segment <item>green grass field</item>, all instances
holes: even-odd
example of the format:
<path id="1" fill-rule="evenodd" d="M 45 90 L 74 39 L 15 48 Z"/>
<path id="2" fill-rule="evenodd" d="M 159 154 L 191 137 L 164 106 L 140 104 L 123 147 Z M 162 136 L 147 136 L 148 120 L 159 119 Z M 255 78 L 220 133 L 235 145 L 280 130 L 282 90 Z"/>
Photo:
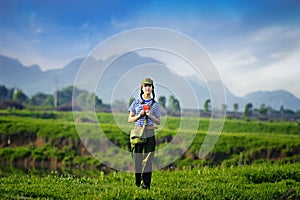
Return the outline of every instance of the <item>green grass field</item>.
<path id="1" fill-rule="evenodd" d="M 0 111 L 0 164 L 0 199 L 28 199 L 32 198 L 49 199 L 300 199 L 300 130 L 296 122 L 267 122 L 226 119 L 222 134 L 213 149 L 205 159 L 199 159 L 198 154 L 209 124 L 209 119 L 201 118 L 195 138 L 187 151 L 173 163 L 174 169 L 168 168 L 153 172 L 153 180 L 150 191 L 144 191 L 134 186 L 134 177 L 133 173 L 117 172 L 111 172 L 107 175 L 99 169 L 101 162 L 89 155 L 80 154 L 80 140 L 75 127 L 72 112 L 55 112 L 33 111 L 23 110 L 25 111 Z M 114 116 L 107 113 L 98 113 L 97 117 L 103 130 L 109 139 L 123 149 L 128 149 L 128 137 L 127 133 L 130 129 L 126 114 L 120 114 L 116 116 L 121 123 L 117 127 Z M 24 161 L 49 165 L 55 161 L 63 168 L 69 167 L 79 169 L 82 173 L 74 173 L 70 174 L 67 170 L 60 173 L 56 171 L 40 173 L 35 173 L 34 169 L 30 170 L 28 175 L 15 169 L 4 172 L 2 167 L 26 162 Z M 157 131 L 158 149 L 166 145 L 165 139 L 176 135 L 180 118 L 168 117 L 164 122 L 164 126 Z M 89 113 L 83 113 L 79 121 L 92 139 L 97 134 L 95 127 L 99 125 L 89 118 Z M 195 134 L 185 130 L 184 134 Z M 190 118 L 183 118 L 188 121 L 195 120 Z"/>
<path id="2" fill-rule="evenodd" d="M 42 176 L 26 175 L 20 176 L 14 175 L 0 178 L 0 197 L 4 199 L 27 199 L 34 198 L 57 199 L 256 199 L 260 200 L 279 199 L 300 199 L 300 164 L 280 165 L 261 164 L 257 165 L 224 168 L 220 167 L 211 168 L 205 167 L 194 169 L 187 169 L 171 171 L 155 171 L 153 174 L 153 182 L 150 190 L 143 190 L 134 186 L 134 177 L 132 173 L 118 172 L 114 172 L 106 175 L 100 172 L 96 177 L 76 177 L 72 175 L 62 175 L 55 172 Z"/>

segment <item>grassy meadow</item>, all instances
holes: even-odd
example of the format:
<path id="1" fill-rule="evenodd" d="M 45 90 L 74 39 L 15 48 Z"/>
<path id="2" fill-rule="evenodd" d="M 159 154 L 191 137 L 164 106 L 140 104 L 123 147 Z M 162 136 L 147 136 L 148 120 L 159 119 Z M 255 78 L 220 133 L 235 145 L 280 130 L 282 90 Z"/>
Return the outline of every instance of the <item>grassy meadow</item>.
<path id="1" fill-rule="evenodd" d="M 143 190 L 134 186 L 134 177 L 132 173 L 118 172 L 113 172 L 107 175 L 101 172 L 95 177 L 78 177 L 68 174 L 59 174 L 55 172 L 42 176 L 26 175 L 21 176 L 13 175 L 1 178 L 0 187 L 0 197 L 4 199 L 25 199 L 30 198 L 61 199 L 257 199 L 261 200 L 278 199 L 299 199 L 300 193 L 300 164 L 280 165 L 262 164 L 256 165 L 252 165 L 226 168 L 222 167 L 217 167 L 211 168 L 207 167 L 169 171 L 155 171 L 153 174 L 153 182 L 150 190 Z"/>
<path id="2" fill-rule="evenodd" d="M 35 111 L 12 111 L 0 110 L 0 199 L 20 199 L 35 198 L 58 199 L 213 199 L 300 199 L 300 128 L 296 122 L 267 122 L 232 119 L 226 119 L 222 133 L 213 149 L 204 160 L 197 156 L 209 125 L 209 119 L 201 118 L 196 136 L 188 150 L 170 166 L 164 169 L 153 172 L 153 180 L 150 191 L 145 191 L 135 187 L 133 174 L 110 169 L 108 174 L 103 170 L 105 166 L 97 159 L 90 155 L 81 142 L 74 125 L 73 113 L 69 112 Z M 118 114 L 114 116 L 108 113 L 97 113 L 96 117 L 103 131 L 110 140 L 124 150 L 128 150 L 128 133 L 130 126 L 127 122 L 127 114 Z M 176 135 L 180 118 L 168 117 L 157 132 L 157 149 L 161 148 L 169 142 Z M 98 134 L 95 127 L 100 126 L 98 122 L 90 118 L 88 113 L 82 113 L 75 123 L 82 124 L 84 130 L 88 131 L 92 140 Z M 39 173 L 34 171 L 38 168 L 49 168 L 45 172 Z M 30 169 L 25 172 L 15 168 L 19 166 Z M 195 134 L 186 129 L 185 134 Z M 196 120 L 189 118 L 183 118 L 182 120 Z M 72 171 L 64 170 L 69 168 L 77 170 Z M 122 123 L 117 125 L 115 119 Z M 14 166 L 10 168 L 6 166 Z"/>

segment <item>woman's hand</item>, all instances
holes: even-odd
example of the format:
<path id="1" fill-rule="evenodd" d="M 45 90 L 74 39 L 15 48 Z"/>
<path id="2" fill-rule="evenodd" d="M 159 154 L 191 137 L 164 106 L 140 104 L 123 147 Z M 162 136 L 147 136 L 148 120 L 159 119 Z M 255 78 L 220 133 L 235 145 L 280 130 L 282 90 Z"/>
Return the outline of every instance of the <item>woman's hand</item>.
<path id="1" fill-rule="evenodd" d="M 147 116 L 149 117 L 150 115 L 150 110 L 145 110 L 147 111 L 144 111 Z"/>
<path id="2" fill-rule="evenodd" d="M 138 116 L 140 117 L 138 118 L 145 116 L 143 115 L 148 114 L 143 110 L 141 110 L 141 111 Z"/>
<path id="3" fill-rule="evenodd" d="M 139 113 L 139 115 L 134 114 L 136 113 L 130 112 L 128 118 L 128 122 L 131 122 L 129 123 L 137 121 L 138 119 L 145 115 L 145 112 L 143 111 Z"/>

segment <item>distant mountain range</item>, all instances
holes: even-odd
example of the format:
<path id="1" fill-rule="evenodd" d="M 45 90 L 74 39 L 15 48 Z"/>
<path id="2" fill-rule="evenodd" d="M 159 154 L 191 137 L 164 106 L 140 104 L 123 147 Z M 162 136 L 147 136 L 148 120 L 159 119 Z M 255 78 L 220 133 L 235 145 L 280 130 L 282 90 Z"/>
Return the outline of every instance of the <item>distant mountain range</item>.
<path id="1" fill-rule="evenodd" d="M 83 58 L 74 60 L 69 63 L 63 68 L 44 71 L 42 71 L 38 65 L 25 66 L 16 59 L 14 59 L 0 55 L 0 85 L 4 85 L 9 88 L 12 87 L 19 88 L 28 95 L 31 96 L 39 92 L 47 94 L 52 94 L 57 90 L 74 84 L 75 78 L 80 67 L 84 60 Z M 242 97 L 235 96 L 230 90 L 231 89 L 225 87 L 226 95 L 226 103 L 228 106 L 228 110 L 233 110 L 233 104 L 238 102 L 240 111 L 243 111 L 244 107 L 247 103 L 252 103 L 254 108 L 258 108 L 262 103 L 277 110 L 282 106 L 286 109 L 290 109 L 296 111 L 300 110 L 300 99 L 297 98 L 289 92 L 284 90 L 268 91 L 261 91 L 253 92 Z M 103 78 L 101 88 L 97 88 L 96 93 L 103 101 L 107 103 L 110 101 L 111 93 L 115 84 L 121 79 L 122 75 L 131 70 L 132 66 L 140 66 L 147 63 L 154 63 L 161 64 L 160 62 L 151 58 L 142 57 L 135 53 L 130 53 L 124 58 L 119 59 L 118 62 L 113 63 L 110 69 L 106 71 L 108 75 Z M 195 92 L 198 99 L 199 106 L 203 108 L 204 101 L 209 98 L 209 93 L 207 87 L 204 82 L 200 81 L 191 76 L 185 77 Z M 167 83 L 173 81 L 173 83 L 183 78 L 179 76 L 169 76 L 170 72 L 167 68 L 165 69 L 159 68 L 160 71 L 155 79 L 156 80 L 163 80 Z M 104 65 L 103 61 L 94 60 L 90 58 L 94 66 Z M 168 91 L 161 90 L 157 93 L 161 96 L 168 95 Z M 132 77 L 140 77 L 140 71 L 136 69 L 136 72 L 131 74 Z M 183 91 L 187 89 L 179 84 L 175 86 L 177 87 Z M 122 92 L 119 93 L 115 98 L 121 98 Z M 93 78 L 93 73 L 89 75 Z M 125 85 L 130 83 L 123 82 Z"/>

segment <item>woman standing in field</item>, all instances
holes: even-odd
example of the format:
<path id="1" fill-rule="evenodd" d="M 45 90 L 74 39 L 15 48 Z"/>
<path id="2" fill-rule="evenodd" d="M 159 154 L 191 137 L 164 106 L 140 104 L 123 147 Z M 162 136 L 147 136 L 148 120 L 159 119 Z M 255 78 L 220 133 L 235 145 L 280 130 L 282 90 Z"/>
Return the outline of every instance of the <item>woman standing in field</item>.
<path id="1" fill-rule="evenodd" d="M 151 180 L 152 172 L 152 162 L 154 157 L 155 145 L 154 123 L 159 125 L 161 112 L 160 111 L 160 105 L 155 100 L 155 94 L 154 89 L 153 80 L 149 78 L 142 79 L 140 94 L 140 98 L 133 101 L 129 108 L 129 112 L 128 122 L 135 122 L 135 128 L 139 129 L 144 126 L 145 126 L 144 136 L 145 134 L 146 136 L 144 140 L 140 142 L 131 142 L 131 150 L 132 150 L 135 167 L 135 181 L 136 186 L 141 187 L 145 189 L 150 189 Z"/>

